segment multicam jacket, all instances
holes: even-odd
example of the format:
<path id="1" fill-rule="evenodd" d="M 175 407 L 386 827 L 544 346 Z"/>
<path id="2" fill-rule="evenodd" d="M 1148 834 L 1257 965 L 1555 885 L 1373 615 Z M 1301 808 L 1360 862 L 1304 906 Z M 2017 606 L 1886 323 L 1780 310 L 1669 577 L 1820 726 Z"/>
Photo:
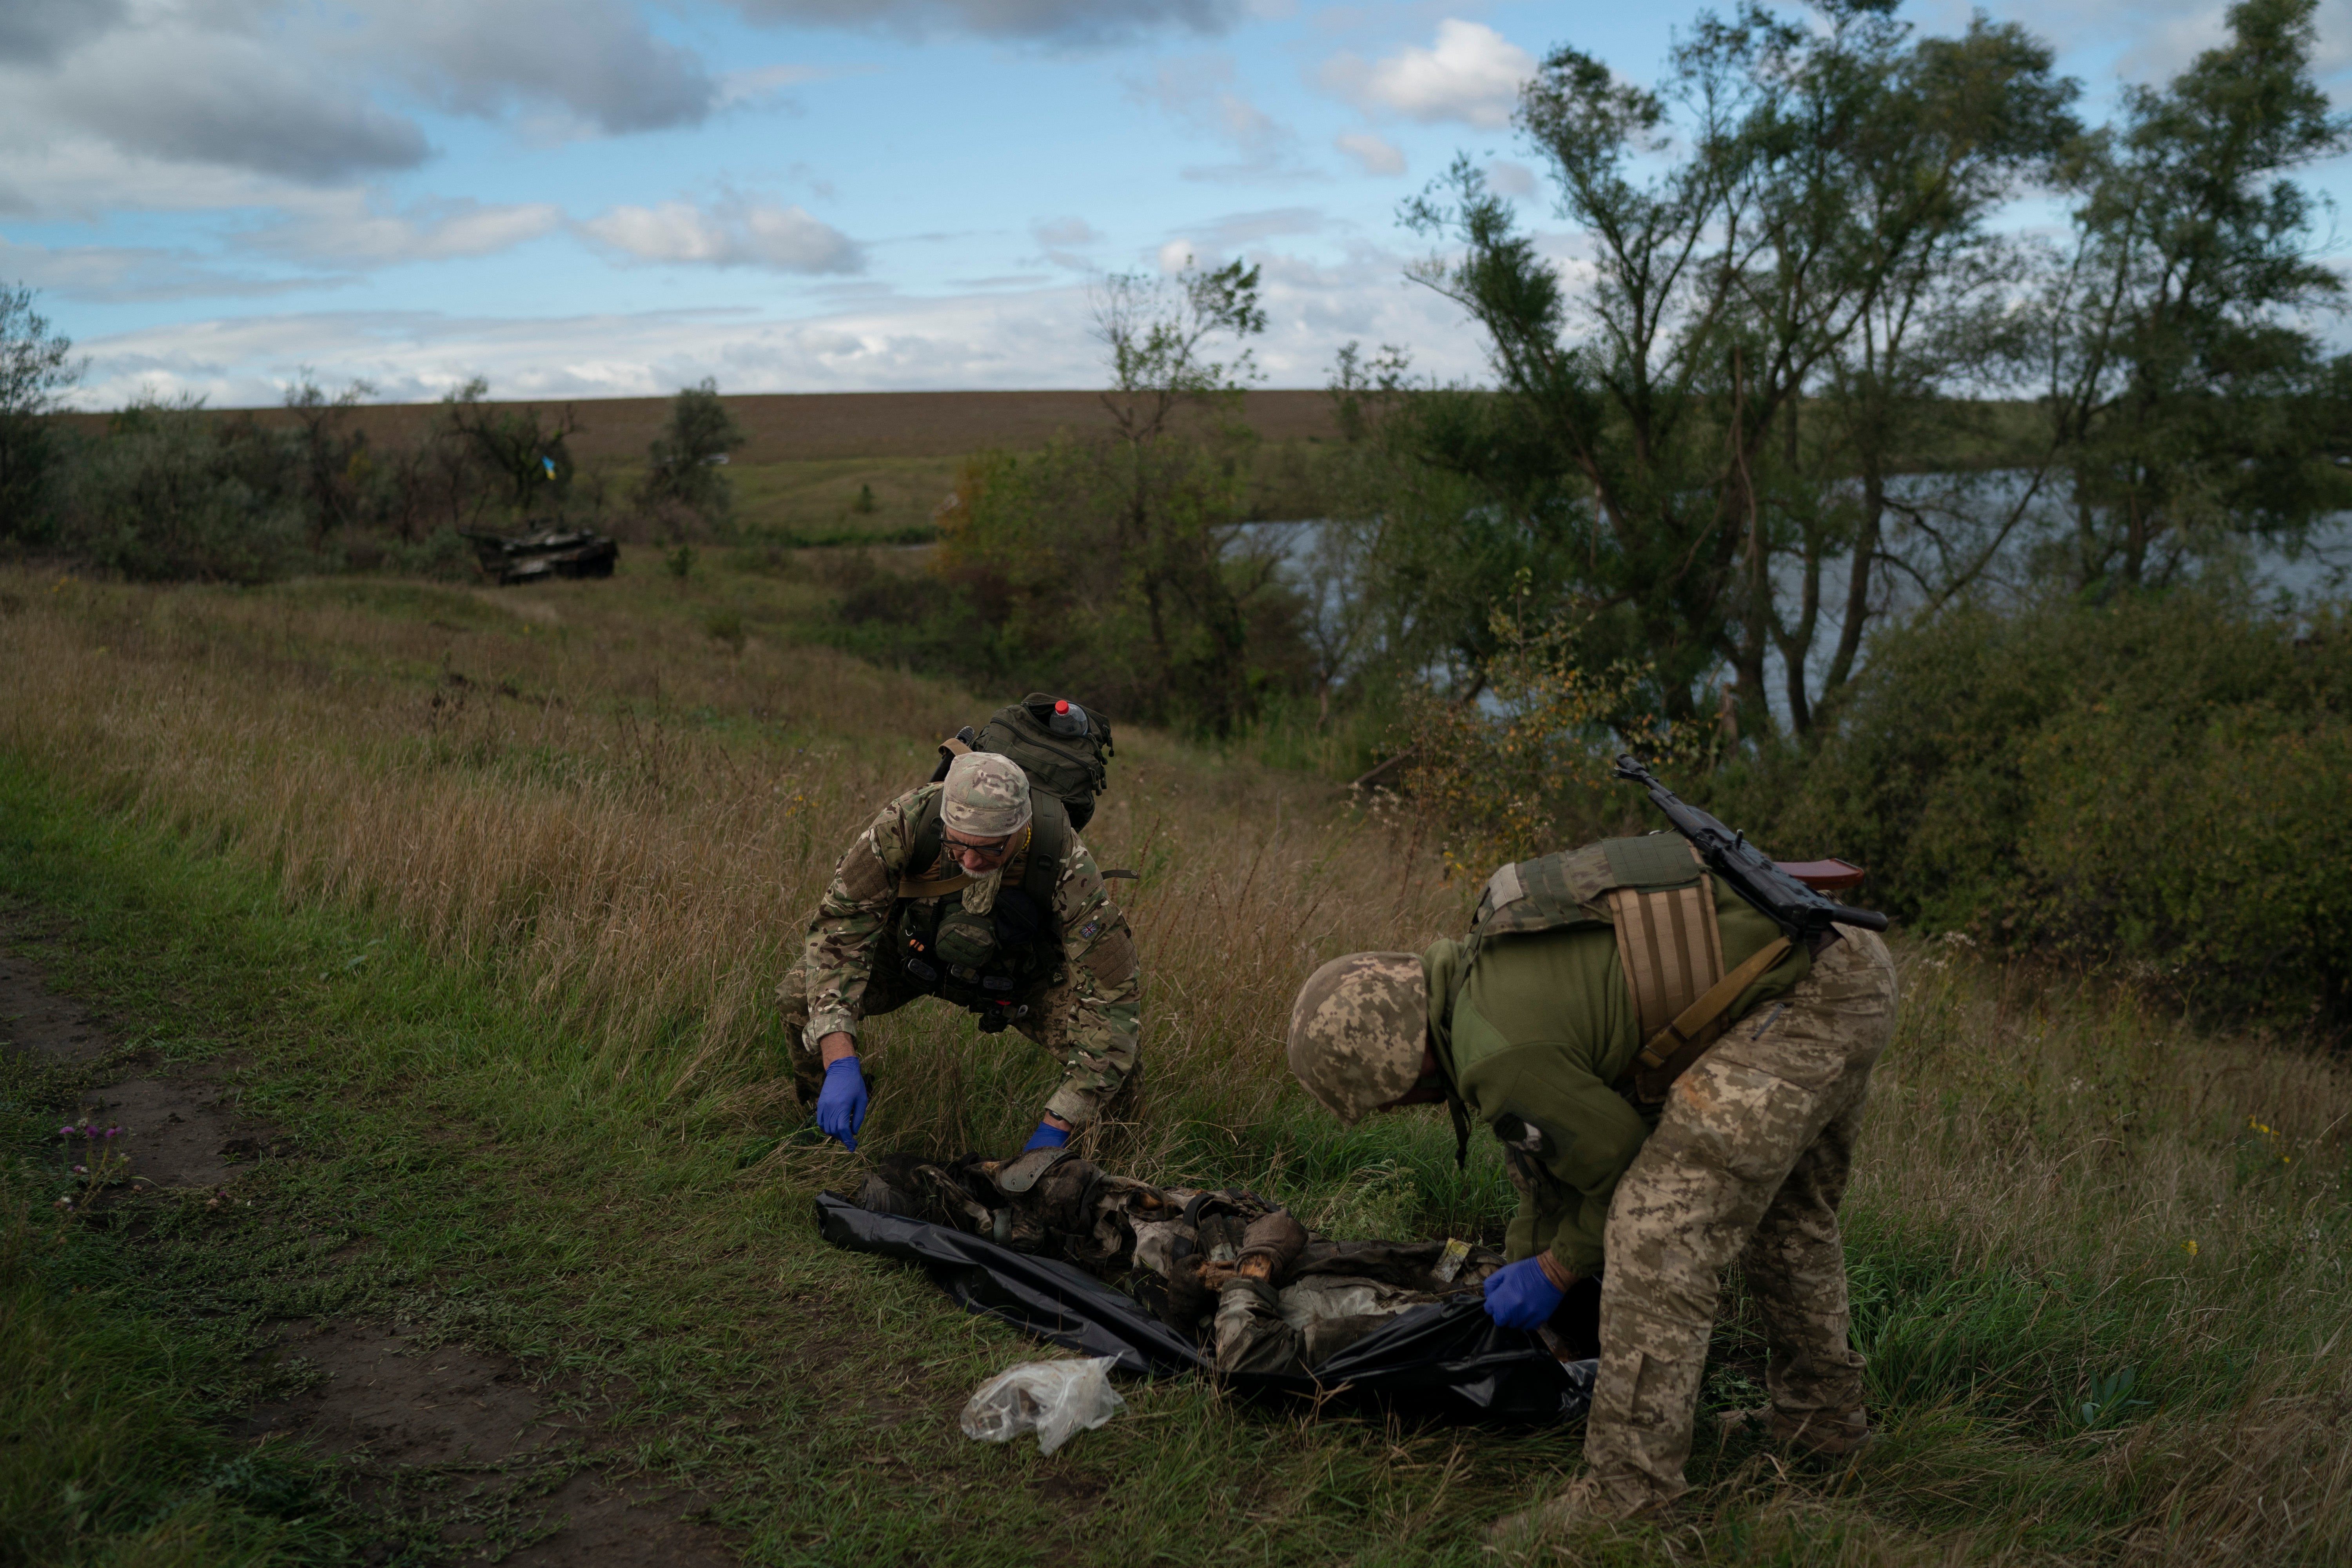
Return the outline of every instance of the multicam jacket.
<path id="1" fill-rule="evenodd" d="M 1039 996 L 1043 1016 L 1021 1029 L 1065 1059 L 1066 1076 L 1045 1109 L 1073 1125 L 1087 1125 L 1131 1073 L 1138 1059 L 1140 984 L 1134 941 L 1126 917 L 1113 901 L 1089 851 L 1074 831 L 1068 837 L 1053 897 L 1060 956 Z M 856 1036 L 866 997 L 905 881 L 950 877 L 959 868 L 944 852 L 932 867 L 912 868 L 919 827 L 942 786 L 929 783 L 888 803 L 843 856 L 809 928 L 803 961 L 807 972 L 805 1045 L 811 1051 L 830 1033 Z M 1021 877 L 1017 861 L 1005 868 L 1008 887 Z"/>

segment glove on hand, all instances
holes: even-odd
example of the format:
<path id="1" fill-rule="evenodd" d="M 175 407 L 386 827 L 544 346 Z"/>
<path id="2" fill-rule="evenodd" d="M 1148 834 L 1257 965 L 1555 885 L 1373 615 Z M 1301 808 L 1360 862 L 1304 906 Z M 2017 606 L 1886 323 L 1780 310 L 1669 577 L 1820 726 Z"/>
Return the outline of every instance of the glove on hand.
<path id="1" fill-rule="evenodd" d="M 1023 1148 L 1023 1152 L 1041 1148 L 1058 1148 L 1066 1145 L 1072 1134 L 1068 1131 L 1042 1121 L 1029 1141 Z"/>
<path id="2" fill-rule="evenodd" d="M 1489 1317 L 1500 1326 L 1533 1331 L 1548 1321 L 1565 1296 L 1566 1290 L 1554 1283 L 1542 1268 L 1542 1255 L 1538 1254 L 1499 1269 L 1485 1281 L 1485 1303 Z"/>
<path id="3" fill-rule="evenodd" d="M 837 1059 L 827 1068 L 816 1107 L 816 1124 L 824 1134 L 839 1139 L 847 1150 L 856 1152 L 856 1135 L 867 1111 L 868 1092 L 856 1055 Z"/>

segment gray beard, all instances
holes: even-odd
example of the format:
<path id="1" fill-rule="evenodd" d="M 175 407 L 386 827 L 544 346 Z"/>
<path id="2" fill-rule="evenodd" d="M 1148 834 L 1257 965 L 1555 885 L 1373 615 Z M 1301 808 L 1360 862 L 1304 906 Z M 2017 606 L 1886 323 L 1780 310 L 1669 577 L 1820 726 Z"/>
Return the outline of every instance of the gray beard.
<path id="1" fill-rule="evenodd" d="M 992 912 L 994 900 L 1001 886 L 1004 866 L 1001 863 L 983 877 L 975 878 L 961 890 L 961 897 L 962 910 L 975 915 L 985 916 Z"/>

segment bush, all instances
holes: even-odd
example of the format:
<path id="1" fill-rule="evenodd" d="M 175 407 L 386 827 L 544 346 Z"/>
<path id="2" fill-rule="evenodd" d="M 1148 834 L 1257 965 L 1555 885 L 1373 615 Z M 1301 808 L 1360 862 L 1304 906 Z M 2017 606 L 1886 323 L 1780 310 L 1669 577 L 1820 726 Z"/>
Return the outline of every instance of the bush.
<path id="1" fill-rule="evenodd" d="M 715 381 L 707 378 L 698 385 L 681 389 L 673 399 L 670 417 L 661 435 L 650 445 L 646 469 L 638 491 L 639 503 L 672 538 L 681 539 L 695 521 L 713 528 L 725 525 L 731 513 L 731 485 L 720 468 L 732 450 L 745 445 L 750 437 L 728 411 L 717 392 Z"/>
<path id="2" fill-rule="evenodd" d="M 2124 961 L 2206 1005 L 2314 1021 L 2331 1032 L 2352 1025 L 2352 930 L 2342 889 L 2352 837 L 2336 806 L 2352 783 L 2352 627 L 2339 610 L 2304 620 L 2180 593 L 2096 608 L 2059 605 L 2011 618 L 1976 610 L 1883 638 L 1872 671 L 1832 736 L 1808 766 L 1771 762 L 1720 782 L 1716 807 L 1788 857 L 1839 854 L 1870 868 L 1869 901 L 1927 930 L 1962 930 L 2007 947 L 2081 961 Z"/>
<path id="3" fill-rule="evenodd" d="M 194 405 L 135 404 L 116 416 L 108 438 L 91 446 L 75 474 L 66 543 L 95 566 L 136 580 L 207 580 L 250 584 L 282 578 L 310 561 L 300 503 L 291 489 L 294 454 L 281 433 L 265 432 L 245 423 L 224 425 Z"/>

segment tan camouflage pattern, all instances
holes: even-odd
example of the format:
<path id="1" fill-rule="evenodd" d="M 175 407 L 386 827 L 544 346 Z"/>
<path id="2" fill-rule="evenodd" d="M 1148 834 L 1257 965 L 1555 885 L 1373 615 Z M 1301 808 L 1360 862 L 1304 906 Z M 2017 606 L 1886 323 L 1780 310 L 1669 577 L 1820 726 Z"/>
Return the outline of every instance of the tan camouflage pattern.
<path id="1" fill-rule="evenodd" d="M 1029 782 L 1021 766 L 1008 757 L 976 751 L 955 757 L 944 780 L 941 802 L 942 822 L 949 830 L 973 840 L 1007 838 L 1031 823 L 1032 808 Z"/>
<path id="2" fill-rule="evenodd" d="M 1868 931 L 1842 927 L 1843 939 L 1825 950 L 1783 1004 L 1760 1006 L 1675 1083 L 1656 1130 L 1618 1184 L 1607 1222 L 1601 1326 L 1602 1358 L 1585 1442 L 1589 1478 L 1622 1515 L 1665 1503 L 1681 1493 L 1722 1267 L 1737 1258 L 1763 1316 L 1770 1355 L 1767 1380 L 1777 1431 L 1853 1434 L 1864 1421 L 1863 1358 L 1850 1347 L 1847 1287 L 1837 1212 L 1848 1182 L 1872 1069 L 1894 1031 L 1896 984 L 1885 942 Z"/>
<path id="3" fill-rule="evenodd" d="M 876 963 L 901 881 L 943 878 L 957 871 L 944 852 L 931 868 L 910 868 L 918 824 L 942 784 L 927 784 L 888 803 L 845 853 L 810 924 L 802 957 L 778 986 L 777 999 L 798 1046 L 793 1052 L 795 1080 L 804 1103 L 813 1105 L 823 1074 L 817 1045 L 831 1033 L 858 1036 L 860 1020 L 891 1012 L 922 994 L 901 984 L 898 968 Z M 1064 1077 L 1044 1109 L 1075 1127 L 1091 1125 L 1136 1077 L 1139 1055 L 1140 980 L 1131 928 L 1109 893 L 1091 854 L 1073 830 L 1055 886 L 1054 904 L 1062 932 L 1063 959 L 1013 1027 L 1064 1062 Z"/>
<path id="4" fill-rule="evenodd" d="M 1304 1087 L 1346 1125 L 1352 1126 L 1375 1109 L 1410 1091 L 1422 1076 L 1428 1025 L 1427 984 L 1421 955 L 1404 952 L 1358 952 L 1328 962 L 1309 977 L 1296 1001 L 1288 1029 L 1287 1060 L 1291 1070 Z"/>

